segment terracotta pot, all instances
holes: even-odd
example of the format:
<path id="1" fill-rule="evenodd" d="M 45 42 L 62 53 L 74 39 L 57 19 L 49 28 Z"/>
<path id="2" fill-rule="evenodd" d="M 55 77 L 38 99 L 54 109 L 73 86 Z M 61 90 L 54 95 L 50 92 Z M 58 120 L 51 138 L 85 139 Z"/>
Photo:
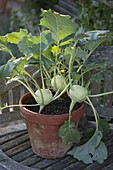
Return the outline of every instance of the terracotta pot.
<path id="1" fill-rule="evenodd" d="M 30 138 L 31 145 L 34 152 L 38 155 L 45 158 L 58 158 L 63 157 L 68 150 L 69 150 L 72 145 L 71 144 L 67 145 L 63 144 L 59 136 L 58 132 L 60 127 L 64 122 L 66 120 L 68 120 L 68 114 L 56 115 L 46 115 L 33 112 L 22 106 L 20 106 L 20 111 L 22 115 L 26 120 L 26 124 L 28 129 L 28 133 Z M 78 122 L 83 115 L 84 113 L 84 104 L 82 104 L 80 108 L 72 113 L 72 121 L 76 123 Z M 19 104 L 24 104 L 28 103 L 28 100 L 29 102 L 31 97 L 32 97 L 30 93 L 28 93 L 21 97 Z"/>

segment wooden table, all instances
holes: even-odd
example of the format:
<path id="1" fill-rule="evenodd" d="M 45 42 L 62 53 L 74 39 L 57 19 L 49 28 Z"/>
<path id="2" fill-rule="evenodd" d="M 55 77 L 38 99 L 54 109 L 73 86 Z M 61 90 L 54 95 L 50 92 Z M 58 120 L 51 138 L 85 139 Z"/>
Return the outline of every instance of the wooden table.
<path id="1" fill-rule="evenodd" d="M 51 160 L 53 159 L 47 159 L 49 160 L 40 157 L 34 154 L 31 147 L 28 134 L 26 128 L 26 126 L 23 122 L 22 124 L 18 124 L 13 126 L 12 125 L 6 128 L 0 128 L 0 144 L 1 148 L 0 153 L 0 170 L 113 170 L 113 132 L 112 127 L 106 135 L 104 139 L 104 141 L 108 148 L 109 156 L 108 154 L 108 159 L 102 164 L 95 163 L 87 165 L 82 162 L 76 160 L 70 156 L 66 155 L 62 158 L 58 159 Z"/>

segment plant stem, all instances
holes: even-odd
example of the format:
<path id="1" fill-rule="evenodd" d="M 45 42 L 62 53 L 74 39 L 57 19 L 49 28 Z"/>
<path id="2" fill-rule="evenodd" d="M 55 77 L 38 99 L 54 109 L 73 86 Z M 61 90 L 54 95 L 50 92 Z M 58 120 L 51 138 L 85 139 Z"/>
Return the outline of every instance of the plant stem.
<path id="1" fill-rule="evenodd" d="M 51 80 L 51 78 L 45 66 L 43 64 L 43 68 L 47 77 Z"/>
<path id="2" fill-rule="evenodd" d="M 84 78 L 85 77 L 81 76 L 82 86 L 84 86 Z M 82 70 L 81 71 L 82 73 Z M 82 74 L 81 73 L 81 75 L 82 75 Z"/>
<path id="3" fill-rule="evenodd" d="M 44 106 L 45 105 L 40 105 L 39 113 L 41 113 L 42 109 L 43 111 Z"/>
<path id="4" fill-rule="evenodd" d="M 24 75 L 22 76 L 26 84 L 30 90 L 31 91 L 34 93 L 34 92 L 31 87 Z"/>
<path id="5" fill-rule="evenodd" d="M 83 66 L 84 65 L 80 65 L 80 66 L 77 71 L 77 73 L 80 71 Z"/>
<path id="6" fill-rule="evenodd" d="M 35 94 L 33 90 L 26 85 L 23 81 L 19 80 L 16 80 L 23 85 L 32 95 L 35 99 Z"/>
<path id="7" fill-rule="evenodd" d="M 72 63 L 73 59 L 73 55 L 74 49 L 72 49 L 71 58 L 70 56 L 69 65 L 68 71 L 69 73 L 68 72 L 69 78 L 69 82 L 71 82 L 71 73 L 72 65 L 73 61 Z M 71 85 L 71 84 L 70 83 L 70 85 Z"/>
<path id="8" fill-rule="evenodd" d="M 39 52 L 40 60 L 40 66 L 41 76 L 42 84 L 42 88 L 45 89 L 45 86 L 44 81 L 42 67 L 43 69 L 42 65 L 42 61 L 41 54 L 42 56 L 41 49 L 42 36 L 40 32 L 40 54 Z"/>
<path id="9" fill-rule="evenodd" d="M 69 108 L 69 123 L 71 120 L 72 116 L 71 112 L 72 114 L 72 110 L 76 102 L 72 100 Z"/>
<path id="10" fill-rule="evenodd" d="M 96 128 L 97 132 L 99 128 L 98 118 L 98 114 L 91 101 L 88 96 L 87 99 L 93 111 L 96 123 Z"/>
<path id="11" fill-rule="evenodd" d="M 4 107 L 0 107 L 0 111 L 1 110 L 12 107 L 17 107 L 22 106 L 23 107 L 28 106 L 32 107 L 30 106 L 39 106 L 38 102 L 37 104 L 21 104 L 23 105 L 19 104 L 9 105 L 6 104 Z"/>
<path id="12" fill-rule="evenodd" d="M 16 59 L 12 52 L 9 50 L 8 51 L 10 55 L 11 55 L 13 60 L 15 60 Z"/>
<path id="13" fill-rule="evenodd" d="M 26 73 L 31 79 L 34 83 L 35 86 L 40 92 L 42 100 L 43 105 L 44 103 L 44 98 L 40 87 L 33 77 L 27 72 Z M 34 95 L 33 97 L 35 98 L 37 96 Z M 30 92 L 28 88 L 27 88 L 29 92 Z M 31 90 L 32 90 L 32 89 L 31 88 Z"/>
<path id="14" fill-rule="evenodd" d="M 87 56 L 86 61 L 85 59 L 82 65 L 81 64 L 77 71 L 78 73 L 80 71 L 90 56 L 94 50 L 92 50 L 92 52 L 91 50 Z"/>
<path id="15" fill-rule="evenodd" d="M 111 92 L 106 92 L 99 94 L 91 95 L 87 95 L 90 97 L 99 97 L 110 94 L 113 94 L 113 91 L 109 91 Z"/>

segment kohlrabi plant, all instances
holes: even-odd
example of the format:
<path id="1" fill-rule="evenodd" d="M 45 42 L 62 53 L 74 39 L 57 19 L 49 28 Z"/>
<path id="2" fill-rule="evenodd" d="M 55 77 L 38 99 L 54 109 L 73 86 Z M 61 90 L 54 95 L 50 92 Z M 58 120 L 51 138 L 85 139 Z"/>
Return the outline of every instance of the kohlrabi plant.
<path id="1" fill-rule="evenodd" d="M 13 81 L 16 81 L 20 83 L 31 93 L 35 100 L 37 104 L 34 105 L 40 106 L 39 111 L 40 115 L 45 106 L 57 99 L 65 92 L 71 100 L 69 111 L 69 120 L 62 125 L 59 130 L 59 134 L 63 142 L 67 144 L 71 142 L 80 141 L 81 134 L 78 130 L 73 128 L 75 127 L 73 122 L 71 122 L 72 115 L 71 115 L 73 108 L 76 103 L 82 103 L 84 102 L 91 106 L 93 111 L 96 122 L 96 126 L 95 133 L 87 143 L 81 146 L 73 148 L 69 153 L 79 160 L 81 160 L 86 163 L 91 163 L 94 161 L 101 163 L 107 158 L 107 149 L 105 145 L 101 140 L 103 135 L 99 127 L 99 116 L 93 105 L 90 98 L 104 95 L 113 93 L 113 91 L 109 92 L 103 92 L 102 94 L 98 94 L 92 95 L 91 92 L 90 85 L 94 77 L 95 77 L 101 74 L 105 71 L 110 70 L 112 66 L 105 63 L 98 63 L 90 62 L 90 56 L 99 45 L 108 40 L 112 40 L 112 36 L 110 32 L 105 30 L 101 31 L 97 30 L 84 33 L 75 22 L 72 22 L 70 16 L 62 15 L 51 10 L 42 10 L 41 18 L 40 23 L 40 28 L 44 27 L 43 31 L 39 30 L 39 35 L 35 36 L 30 33 L 26 30 L 21 28 L 19 32 L 12 32 L 0 37 L 0 50 L 9 53 L 11 57 L 4 65 L 0 66 L 0 79 L 5 80 L 7 84 Z M 13 44 L 17 45 L 19 49 L 22 54 L 22 57 L 17 59 L 13 54 L 9 48 L 9 44 Z M 35 68 L 35 71 L 32 75 L 27 72 L 26 68 L 31 66 Z M 41 87 L 37 82 L 35 77 L 40 76 Z M 6 105 L 2 109 L 10 106 Z M 35 87 L 35 92 L 34 90 L 31 86 Z"/>

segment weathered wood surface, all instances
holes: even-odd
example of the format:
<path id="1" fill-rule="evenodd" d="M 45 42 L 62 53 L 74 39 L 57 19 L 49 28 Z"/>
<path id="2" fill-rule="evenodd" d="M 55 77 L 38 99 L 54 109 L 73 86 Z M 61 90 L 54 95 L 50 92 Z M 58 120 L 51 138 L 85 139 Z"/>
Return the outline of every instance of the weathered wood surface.
<path id="1" fill-rule="evenodd" d="M 59 3 L 55 5 L 54 5 L 53 9 L 56 11 L 66 15 L 71 15 L 69 16 L 73 17 L 74 21 L 75 20 L 78 13 L 78 11 L 76 7 L 76 3 L 72 0 L 73 1 L 67 0 L 63 0 L 59 1 Z"/>
<path id="2" fill-rule="evenodd" d="M 34 169 L 30 167 L 24 166 L 21 164 L 16 162 L 7 156 L 5 155 L 7 154 L 3 154 L 5 153 L 0 150 L 0 170 L 34 170 Z"/>
<path id="3" fill-rule="evenodd" d="M 0 128 L 0 137 L 5 135 L 6 134 L 15 133 L 19 131 L 27 129 L 26 128 L 26 126 L 24 122 L 22 121 L 18 121 L 13 124 L 12 123 L 5 127 Z"/>
<path id="4" fill-rule="evenodd" d="M 21 130 L 15 133 L 8 134 L 2 135 L 0 142 L 0 144 L 2 151 L 0 151 L 0 166 L 7 169 L 7 170 L 30 170 L 34 169 L 39 170 L 76 170 L 74 169 L 81 170 L 106 170 L 113 169 L 113 129 L 111 128 L 103 140 L 107 146 L 108 150 L 108 157 L 103 164 L 99 164 L 95 162 L 93 164 L 89 164 L 87 165 L 80 161 L 78 161 L 72 157 L 68 155 L 66 155 L 62 158 L 58 159 L 45 159 L 38 156 L 33 153 L 29 140 L 29 136 L 28 135 L 27 130 Z"/>

